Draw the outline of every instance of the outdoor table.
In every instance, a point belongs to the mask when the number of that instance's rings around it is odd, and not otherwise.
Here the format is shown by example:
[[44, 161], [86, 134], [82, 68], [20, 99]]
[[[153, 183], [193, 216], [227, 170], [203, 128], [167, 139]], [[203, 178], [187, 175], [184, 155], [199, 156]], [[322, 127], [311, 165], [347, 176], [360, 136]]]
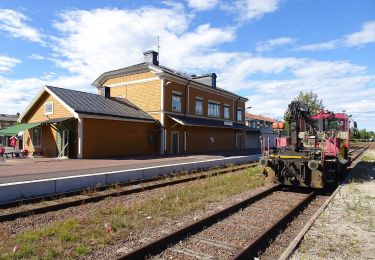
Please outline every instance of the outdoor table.
[[5, 155], [8, 160], [9, 156], [11, 156], [11, 158], [16, 158], [14, 157], [19, 158], [20, 156], [20, 152], [21, 154], [20, 150], [6, 150], [4, 153], [4, 157]]

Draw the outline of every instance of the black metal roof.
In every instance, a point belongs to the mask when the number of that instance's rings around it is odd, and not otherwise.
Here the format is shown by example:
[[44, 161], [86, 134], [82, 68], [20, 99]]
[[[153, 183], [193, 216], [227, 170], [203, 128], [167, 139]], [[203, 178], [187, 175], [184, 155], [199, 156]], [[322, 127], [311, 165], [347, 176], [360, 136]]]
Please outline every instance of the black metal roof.
[[45, 86], [47, 88], [60, 98], [63, 102], [71, 108], [77, 113], [82, 114], [104, 116], [116, 117], [137, 120], [155, 121], [155, 119], [129, 101], [125, 99], [115, 98], [108, 98], [95, 94], [73, 90], [49, 86]]
[[174, 115], [168, 115], [170, 118], [179, 123], [186, 126], [195, 126], [210, 127], [214, 127], [230, 129], [243, 130], [251, 132], [259, 132], [259, 130], [246, 126], [246, 125], [235, 122], [229, 121], [224, 121], [215, 119], [211, 119], [192, 117], [182, 115], [178, 115], [172, 114]]

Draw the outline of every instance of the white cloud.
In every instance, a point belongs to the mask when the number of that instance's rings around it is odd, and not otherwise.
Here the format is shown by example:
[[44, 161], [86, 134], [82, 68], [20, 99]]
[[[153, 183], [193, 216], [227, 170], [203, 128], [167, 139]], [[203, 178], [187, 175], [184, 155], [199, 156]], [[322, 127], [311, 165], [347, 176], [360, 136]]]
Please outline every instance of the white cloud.
[[335, 40], [331, 40], [333, 41], [324, 42], [315, 44], [311, 44], [303, 45], [297, 47], [293, 50], [300, 51], [320, 51], [329, 50], [337, 48], [337, 47], [340, 42], [341, 41]]
[[[197, 66], [197, 60], [202, 61], [201, 56], [216, 51], [217, 46], [221, 43], [232, 41], [235, 37], [234, 29], [228, 28], [214, 28], [208, 24], [203, 24], [190, 29], [191, 17], [183, 10], [174, 8], [170, 9], [142, 8], [137, 10], [99, 9], [89, 11], [77, 10], [62, 13], [59, 21], [55, 22], [54, 27], [62, 34], [54, 39], [55, 43], [53, 49], [56, 55], [55, 61], [58, 66], [81, 75], [93, 77], [93, 80], [104, 71], [115, 69], [141, 62], [143, 59], [142, 52], [149, 49], [156, 49], [156, 37], [160, 35], [160, 63], [179, 69], [186, 69]], [[209, 64], [223, 63], [222, 59], [227, 59], [227, 55], [212, 55]]]
[[218, 0], [188, 0], [188, 6], [199, 11], [203, 11], [212, 9], [218, 4]]
[[299, 51], [319, 51], [330, 50], [335, 49], [341, 46], [352, 47], [361, 47], [371, 43], [375, 43], [375, 21], [366, 22], [362, 27], [361, 31], [355, 32], [344, 36], [339, 39], [331, 40], [330, 41], [313, 44], [301, 45], [293, 49]]
[[270, 39], [270, 40], [258, 42], [256, 45], [256, 50], [259, 52], [269, 51], [278, 46], [293, 44], [295, 41], [295, 39], [288, 37], [279, 37], [281, 38]]
[[78, 76], [65, 76], [53, 77], [51, 73], [50, 77], [46, 77], [45, 79], [35, 77], [29, 78], [17, 79], [13, 79], [0, 76], [0, 95], [1, 113], [11, 113], [22, 112], [39, 91], [44, 85], [51, 85], [85, 91], [93, 92], [92, 87], [88, 86], [89, 79]]
[[364, 24], [361, 31], [350, 34], [345, 36], [344, 39], [344, 44], [351, 47], [352, 46], [362, 46], [371, 43], [375, 43], [375, 21], [371, 21]]
[[[322, 97], [327, 107], [337, 112], [344, 109], [358, 113], [359, 123], [375, 128], [375, 123], [368, 122], [360, 117], [358, 112], [365, 107], [375, 111], [374, 105], [369, 101], [375, 94], [375, 76], [369, 74], [367, 68], [345, 61], [324, 61], [292, 57], [283, 58], [255, 56], [247, 52], [228, 52], [220, 50], [220, 44], [227, 43], [235, 40], [236, 32], [234, 28], [221, 28], [206, 24], [195, 24], [192, 16], [179, 5], [173, 5], [166, 8], [141, 8], [132, 10], [114, 9], [74, 10], [63, 12], [53, 24], [58, 33], [51, 40], [52, 53], [45, 58], [52, 61], [60, 68], [66, 69], [70, 74], [66, 76], [57, 75], [52, 72], [46, 73], [39, 78], [11, 79], [0, 77], [0, 103], [4, 104], [2, 111], [12, 113], [22, 110], [28, 103], [43, 84], [47, 84], [93, 92], [95, 88], [91, 87], [90, 83], [103, 72], [135, 64], [143, 61], [142, 52], [149, 49], [156, 49], [156, 36], [160, 36], [161, 51], [160, 64], [191, 73], [218, 72], [218, 86], [249, 97], [253, 112], [274, 117], [282, 117], [288, 103], [302, 90], [312, 90]], [[293, 38], [283, 37], [263, 42], [271, 48], [285, 44], [292, 44]], [[41, 58], [36, 54], [29, 57], [36, 59]]]
[[0, 73], [5, 72], [11, 71], [17, 64], [21, 63], [22, 62], [18, 59], [6, 56], [1, 56], [0, 54]]
[[15, 38], [22, 38], [30, 41], [39, 43], [43, 43], [42, 36], [40, 32], [37, 29], [25, 24], [30, 19], [22, 13], [15, 11], [11, 9], [0, 9], [0, 29], [8, 33]]
[[42, 60], [46, 59], [44, 56], [37, 54], [34, 53], [28, 56], [29, 59], [38, 60]]
[[375, 129], [375, 114], [366, 114], [372, 121], [367, 120], [359, 112], [366, 107], [366, 111], [375, 111], [375, 102], [372, 101], [372, 97], [375, 96], [375, 75], [369, 74], [366, 67], [353, 64], [347, 61], [323, 61], [308, 59], [290, 57], [284, 58], [279, 58], [244, 56], [242, 53], [243, 60], [231, 61], [226, 70], [221, 71], [218, 76], [218, 82], [220, 86], [238, 93], [247, 93], [249, 101], [247, 105], [252, 107], [251, 112], [281, 119], [285, 110], [292, 99], [297, 96], [301, 90], [305, 91], [310, 90], [315, 92], [323, 101], [327, 108], [333, 111], [340, 111], [345, 110], [349, 113], [363, 126]]
[[300, 78], [315, 78], [317, 79], [327, 77], [333, 77], [337, 78], [342, 76], [353, 75], [357, 75], [362, 73], [365, 71], [365, 67], [351, 64], [351, 63], [344, 61], [337, 61], [333, 62], [327, 61], [308, 61], [302, 66], [294, 69], [293, 74]]
[[230, 4], [224, 5], [224, 9], [232, 10], [233, 11], [237, 14], [239, 15], [239, 19], [242, 21], [247, 21], [262, 18], [265, 14], [275, 12], [279, 7], [279, 0], [236, 0], [234, 4], [235, 5]]

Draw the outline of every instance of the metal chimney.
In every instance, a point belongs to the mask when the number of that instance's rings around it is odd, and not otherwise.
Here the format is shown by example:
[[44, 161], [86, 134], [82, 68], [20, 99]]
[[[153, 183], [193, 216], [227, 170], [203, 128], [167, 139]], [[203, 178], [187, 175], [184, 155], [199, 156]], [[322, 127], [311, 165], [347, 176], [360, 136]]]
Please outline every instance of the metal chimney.
[[151, 50], [143, 53], [144, 55], [144, 62], [149, 63], [150, 63], [157, 66], [159, 65], [158, 58], [158, 52]]
[[110, 98], [110, 87], [104, 87], [104, 95], [106, 98]]

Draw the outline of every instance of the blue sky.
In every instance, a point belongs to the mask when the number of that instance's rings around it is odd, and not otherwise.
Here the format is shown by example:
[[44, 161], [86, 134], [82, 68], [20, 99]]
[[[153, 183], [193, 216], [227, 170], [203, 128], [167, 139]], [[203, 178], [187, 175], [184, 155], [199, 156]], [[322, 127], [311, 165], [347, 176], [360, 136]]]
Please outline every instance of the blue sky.
[[245, 0], [225, 1], [221, 0], [153, 1], [29, 1], [1, 0], [0, 6], [0, 113], [10, 113], [21, 112], [44, 84], [93, 92], [95, 88], [90, 85], [102, 72], [142, 62], [144, 50], [156, 49], [156, 36], [161, 36], [160, 62], [164, 65], [193, 74], [216, 72], [220, 86], [249, 98], [250, 112], [281, 119], [288, 104], [301, 90], [316, 92], [328, 109], [335, 111], [345, 110], [357, 121], [360, 128], [375, 129], [375, 1], [355, 0]]

